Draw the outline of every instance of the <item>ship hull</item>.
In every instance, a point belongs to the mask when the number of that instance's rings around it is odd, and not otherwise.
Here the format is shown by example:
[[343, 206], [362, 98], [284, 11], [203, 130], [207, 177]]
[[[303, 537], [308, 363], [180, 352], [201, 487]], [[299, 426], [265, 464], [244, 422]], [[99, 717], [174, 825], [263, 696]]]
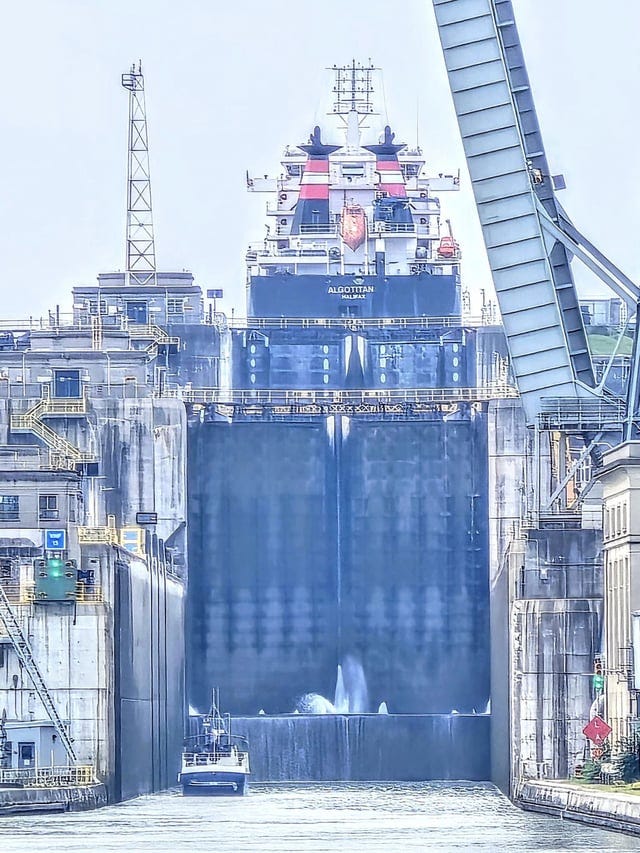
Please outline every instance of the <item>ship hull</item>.
[[242, 796], [246, 794], [248, 789], [248, 778], [246, 774], [236, 772], [207, 770], [190, 773], [181, 773], [180, 780], [184, 796], [198, 796], [202, 797], [219, 796]]

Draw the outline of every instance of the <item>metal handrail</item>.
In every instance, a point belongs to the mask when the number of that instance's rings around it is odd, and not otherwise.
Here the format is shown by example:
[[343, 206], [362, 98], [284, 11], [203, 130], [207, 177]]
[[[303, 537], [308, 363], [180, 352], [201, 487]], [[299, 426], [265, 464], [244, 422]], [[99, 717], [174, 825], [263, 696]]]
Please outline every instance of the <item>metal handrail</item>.
[[254, 328], [265, 328], [292, 329], [321, 327], [346, 329], [350, 330], [372, 328], [388, 329], [393, 328], [420, 328], [443, 327], [451, 328], [484, 327], [497, 324], [488, 322], [488, 318], [480, 316], [412, 317], [369, 318], [349, 317], [258, 317], [242, 318], [220, 315], [218, 319], [224, 318], [225, 325], [232, 329], [247, 330]]
[[228, 389], [214, 388], [168, 388], [163, 390], [160, 396], [177, 398], [187, 402], [250, 405], [274, 404], [278, 405], [287, 404], [291, 405], [312, 403], [331, 404], [396, 403], [400, 402], [425, 403], [475, 402], [506, 398], [517, 398], [519, 394], [516, 388], [507, 384], [492, 384], [469, 388], [439, 388], [352, 390]]
[[118, 544], [118, 534], [116, 528], [106, 527], [90, 527], [82, 526], [77, 528], [79, 544]]
[[234, 748], [233, 751], [216, 750], [208, 752], [188, 753], [183, 753], [183, 762], [186, 767], [201, 766], [211, 764], [215, 764], [221, 756], [230, 757], [235, 753], [237, 765], [242, 766], [248, 753]]
[[104, 599], [102, 587], [100, 585], [92, 584], [87, 584], [83, 582], [78, 582], [76, 585], [76, 602], [80, 604], [100, 604], [104, 603]]
[[95, 768], [91, 765], [77, 765], [73, 766], [59, 766], [32, 768], [6, 769], [0, 770], [0, 785], [18, 785], [26, 788], [37, 787], [51, 788], [64, 787], [83, 787], [95, 784], [96, 780]]
[[0, 584], [8, 601], [12, 604], [31, 604], [35, 599], [35, 582], [0, 582]]

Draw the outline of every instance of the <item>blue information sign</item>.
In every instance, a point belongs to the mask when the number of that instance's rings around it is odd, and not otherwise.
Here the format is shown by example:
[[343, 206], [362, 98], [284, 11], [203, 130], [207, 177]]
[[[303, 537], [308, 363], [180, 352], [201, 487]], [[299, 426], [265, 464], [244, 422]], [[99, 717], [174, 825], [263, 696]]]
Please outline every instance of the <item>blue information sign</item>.
[[49, 529], [45, 531], [45, 550], [61, 551], [66, 549], [66, 531], [63, 529]]

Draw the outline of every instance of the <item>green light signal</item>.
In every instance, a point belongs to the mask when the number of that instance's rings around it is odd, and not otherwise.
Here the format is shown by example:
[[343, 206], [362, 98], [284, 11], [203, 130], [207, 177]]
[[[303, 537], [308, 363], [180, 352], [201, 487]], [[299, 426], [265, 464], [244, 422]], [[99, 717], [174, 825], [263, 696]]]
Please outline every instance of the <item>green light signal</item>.
[[593, 689], [597, 692], [602, 692], [604, 688], [604, 676], [600, 674], [595, 674], [592, 681]]
[[62, 559], [56, 558], [51, 558], [47, 560], [47, 572], [50, 577], [60, 577], [63, 575], [64, 563]]

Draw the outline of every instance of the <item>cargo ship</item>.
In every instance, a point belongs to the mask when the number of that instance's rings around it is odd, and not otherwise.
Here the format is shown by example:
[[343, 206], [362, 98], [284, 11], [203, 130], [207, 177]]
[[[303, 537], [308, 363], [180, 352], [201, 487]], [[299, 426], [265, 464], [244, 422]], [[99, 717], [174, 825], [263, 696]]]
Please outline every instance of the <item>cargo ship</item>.
[[381, 128], [374, 98], [377, 68], [355, 64], [334, 69], [333, 102], [325, 127], [315, 126], [306, 143], [286, 148], [279, 178], [247, 178], [249, 191], [269, 193], [267, 235], [262, 243], [250, 245], [247, 254], [248, 316], [258, 318], [322, 318], [461, 317], [460, 250], [448, 220], [444, 229], [438, 193], [459, 188], [459, 174], [428, 175], [423, 150], [398, 142], [389, 124]]

